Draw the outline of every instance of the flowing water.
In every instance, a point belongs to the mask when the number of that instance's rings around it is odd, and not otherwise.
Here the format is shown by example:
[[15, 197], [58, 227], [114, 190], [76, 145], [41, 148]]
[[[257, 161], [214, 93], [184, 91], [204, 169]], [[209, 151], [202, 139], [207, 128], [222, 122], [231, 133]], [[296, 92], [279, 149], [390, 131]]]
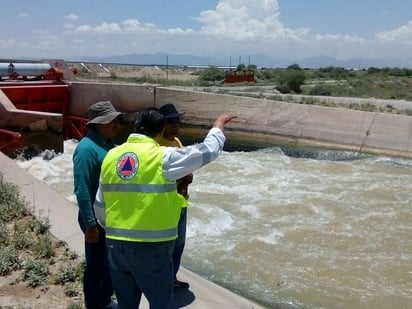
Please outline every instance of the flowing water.
[[[194, 173], [194, 183], [189, 187], [190, 199], [187, 240], [183, 261], [185, 267], [211, 280], [260, 303], [269, 308], [374, 308], [412, 308], [412, 160], [377, 156], [362, 156], [355, 153], [323, 151], [302, 152], [305, 157], [294, 157], [277, 147], [250, 152], [225, 152], [216, 161]], [[74, 202], [71, 155], [76, 145], [76, 141], [65, 141], [65, 153], [45, 162], [40, 156], [27, 161], [18, 161], [18, 164]]]

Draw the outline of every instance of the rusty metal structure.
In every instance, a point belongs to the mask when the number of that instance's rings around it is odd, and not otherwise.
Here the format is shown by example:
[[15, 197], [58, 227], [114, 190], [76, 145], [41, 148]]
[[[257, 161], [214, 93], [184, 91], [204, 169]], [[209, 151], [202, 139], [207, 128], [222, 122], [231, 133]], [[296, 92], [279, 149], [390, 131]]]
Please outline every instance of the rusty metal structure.
[[224, 83], [234, 83], [251, 82], [255, 82], [255, 79], [254, 72], [249, 70], [245, 71], [230, 70], [225, 72], [225, 76]]
[[64, 62], [59, 61], [41, 62], [0, 62], [0, 151], [12, 157], [14, 152], [20, 147], [30, 145], [41, 145], [46, 142], [48, 146], [52, 145], [57, 151], [61, 150], [62, 140], [66, 138], [81, 138], [85, 133], [86, 118], [69, 116], [70, 92], [70, 86], [65, 79], [65, 74], [73, 74], [66, 66]]

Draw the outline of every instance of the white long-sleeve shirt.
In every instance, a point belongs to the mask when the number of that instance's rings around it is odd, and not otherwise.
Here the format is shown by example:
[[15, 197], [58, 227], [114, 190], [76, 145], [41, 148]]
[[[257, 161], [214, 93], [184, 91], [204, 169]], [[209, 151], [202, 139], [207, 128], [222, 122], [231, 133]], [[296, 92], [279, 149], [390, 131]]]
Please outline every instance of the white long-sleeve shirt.
[[226, 139], [222, 131], [218, 128], [211, 128], [202, 143], [192, 145], [181, 148], [175, 147], [166, 147], [163, 159], [163, 172], [165, 177], [169, 180], [177, 180], [191, 173], [214, 160], [218, 157], [219, 153], [223, 150], [224, 143]]

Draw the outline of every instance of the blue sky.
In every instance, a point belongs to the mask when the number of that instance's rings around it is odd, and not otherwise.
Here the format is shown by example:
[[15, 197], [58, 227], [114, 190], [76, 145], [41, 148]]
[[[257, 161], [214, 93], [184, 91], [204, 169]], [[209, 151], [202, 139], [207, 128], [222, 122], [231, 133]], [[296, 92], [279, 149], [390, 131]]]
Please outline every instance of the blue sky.
[[0, 58], [11, 57], [60, 58], [72, 60], [82, 56], [105, 56], [162, 52], [170, 54], [190, 54], [204, 56], [231, 56], [263, 54], [273, 57], [298, 59], [317, 56], [328, 56], [340, 59], [357, 57], [372, 58], [404, 58], [412, 55], [412, 1], [408, 0], [222, 0], [153, 0], [149, 1], [129, 0], [72, 0], [68, 1], [30, 0], [0, 0], [2, 11], [0, 22]]

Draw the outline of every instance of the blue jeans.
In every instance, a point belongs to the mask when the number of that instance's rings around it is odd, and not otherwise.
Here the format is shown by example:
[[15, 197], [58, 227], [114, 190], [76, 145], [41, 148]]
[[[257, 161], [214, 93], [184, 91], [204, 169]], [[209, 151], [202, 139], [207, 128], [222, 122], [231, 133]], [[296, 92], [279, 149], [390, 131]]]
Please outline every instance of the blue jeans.
[[160, 242], [156, 243], [142, 242], [132, 242], [107, 239], [109, 260], [112, 279], [118, 303], [119, 309], [134, 309], [138, 308], [143, 293], [147, 299], [150, 305], [150, 309], [174, 309], [172, 252], [174, 245], [174, 241]]
[[[86, 309], [101, 309], [108, 305], [111, 301], [111, 297], [113, 294], [113, 290], [110, 273], [105, 235], [105, 231], [102, 227], [98, 226], [99, 232], [99, 242], [92, 244], [85, 242], [85, 251], [86, 265], [83, 277], [83, 288], [85, 305]], [[79, 213], [78, 220], [79, 224], [83, 232], [85, 232], [85, 227], [82, 219]]]
[[175, 243], [173, 253], [174, 278], [176, 278], [177, 273], [179, 269], [181, 261], [181, 259], [185, 245], [186, 234], [187, 216], [187, 208], [185, 207], [181, 209], [181, 211], [180, 218], [178, 224], [178, 237], [175, 241]]

